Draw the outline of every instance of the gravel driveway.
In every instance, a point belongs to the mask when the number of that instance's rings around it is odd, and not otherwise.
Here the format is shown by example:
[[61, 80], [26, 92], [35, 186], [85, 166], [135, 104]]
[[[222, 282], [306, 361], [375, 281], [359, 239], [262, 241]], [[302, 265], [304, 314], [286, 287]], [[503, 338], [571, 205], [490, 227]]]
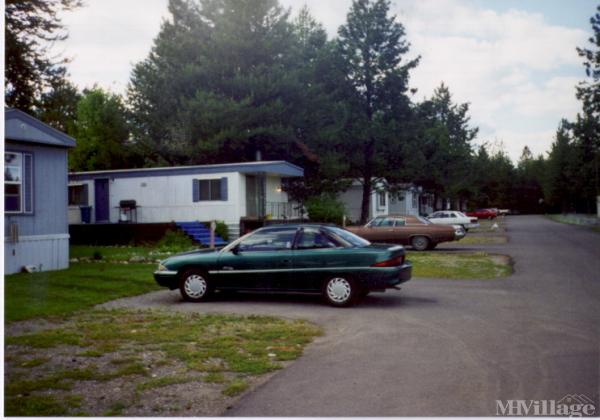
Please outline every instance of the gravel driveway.
[[538, 216], [513, 216], [508, 218], [509, 244], [490, 247], [492, 251], [510, 255], [515, 262], [516, 275], [504, 279], [480, 281], [472, 280], [412, 279], [402, 290], [369, 295], [360, 306], [344, 309], [331, 308], [312, 297], [236, 295], [208, 303], [197, 304], [183, 303], [177, 291], [162, 291], [107, 303], [105, 307], [154, 307], [182, 311], [272, 315], [289, 318], [302, 318], [322, 325], [327, 333], [307, 348], [303, 357], [243, 398], [224, 414], [243, 416], [496, 416], [497, 400], [558, 400], [568, 394], [584, 394], [599, 404], [600, 235], [580, 227], [560, 224]]

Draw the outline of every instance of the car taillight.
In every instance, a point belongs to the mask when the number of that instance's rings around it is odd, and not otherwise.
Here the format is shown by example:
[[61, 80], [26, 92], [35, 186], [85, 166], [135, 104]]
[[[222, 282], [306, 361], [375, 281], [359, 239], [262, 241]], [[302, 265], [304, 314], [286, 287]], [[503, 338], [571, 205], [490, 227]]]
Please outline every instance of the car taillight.
[[391, 259], [376, 263], [371, 265], [371, 267], [393, 267], [402, 265], [404, 263], [405, 255], [400, 255], [402, 256], [398, 256]]

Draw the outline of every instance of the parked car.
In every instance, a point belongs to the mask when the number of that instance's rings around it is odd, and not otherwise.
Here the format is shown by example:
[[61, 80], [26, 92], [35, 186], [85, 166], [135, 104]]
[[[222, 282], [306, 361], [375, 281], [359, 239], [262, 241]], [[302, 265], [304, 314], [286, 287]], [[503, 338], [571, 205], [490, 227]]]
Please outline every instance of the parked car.
[[202, 250], [170, 257], [160, 263], [154, 277], [158, 284], [173, 290], [178, 288], [185, 300], [196, 302], [205, 300], [214, 290], [236, 290], [247, 291], [320, 293], [332, 306], [346, 306], [372, 291], [383, 291], [411, 279], [412, 265], [405, 258], [404, 247], [391, 244], [373, 244], [344, 229], [332, 225], [288, 224], [263, 227], [242, 237], [218, 251]]
[[493, 219], [497, 217], [497, 211], [496, 211], [492, 209], [477, 209], [477, 210], [465, 213], [467, 214], [465, 215], [472, 217], [476, 217], [479, 219]]
[[437, 211], [427, 217], [431, 222], [435, 224], [446, 225], [459, 225], [463, 227], [467, 231], [471, 228], [475, 228], [479, 227], [478, 219], [475, 217], [470, 217], [461, 212], [452, 210], [453, 211]]
[[413, 249], [420, 251], [434, 248], [441, 242], [453, 241], [462, 239], [465, 235], [465, 230], [459, 225], [454, 226], [436, 225], [425, 218], [418, 216], [386, 215], [388, 216], [378, 216], [362, 227], [349, 227], [348, 230], [370, 241], [376, 242], [395, 243], [406, 245], [411, 245]]

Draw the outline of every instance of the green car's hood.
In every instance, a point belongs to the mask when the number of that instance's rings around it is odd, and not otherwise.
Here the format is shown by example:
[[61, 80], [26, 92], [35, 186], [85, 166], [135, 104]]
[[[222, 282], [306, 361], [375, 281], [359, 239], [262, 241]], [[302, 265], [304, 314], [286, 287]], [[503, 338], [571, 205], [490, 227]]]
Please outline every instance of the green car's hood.
[[216, 264], [218, 259], [219, 253], [219, 249], [200, 249], [191, 251], [178, 254], [161, 261], [161, 264], [165, 266], [170, 270], [177, 270], [184, 265], [193, 264], [200, 264], [210, 266]]

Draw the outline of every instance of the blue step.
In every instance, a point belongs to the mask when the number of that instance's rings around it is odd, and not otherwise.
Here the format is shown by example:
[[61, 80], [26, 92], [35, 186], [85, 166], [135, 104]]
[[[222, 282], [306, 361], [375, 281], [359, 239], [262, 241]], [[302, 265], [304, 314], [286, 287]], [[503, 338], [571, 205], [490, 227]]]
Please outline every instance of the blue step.
[[[203, 245], [210, 245], [210, 230], [203, 224], [199, 222], [176, 222], [176, 225], [195, 241]], [[226, 245], [228, 241], [224, 241], [220, 236], [215, 234], [215, 245]]]

